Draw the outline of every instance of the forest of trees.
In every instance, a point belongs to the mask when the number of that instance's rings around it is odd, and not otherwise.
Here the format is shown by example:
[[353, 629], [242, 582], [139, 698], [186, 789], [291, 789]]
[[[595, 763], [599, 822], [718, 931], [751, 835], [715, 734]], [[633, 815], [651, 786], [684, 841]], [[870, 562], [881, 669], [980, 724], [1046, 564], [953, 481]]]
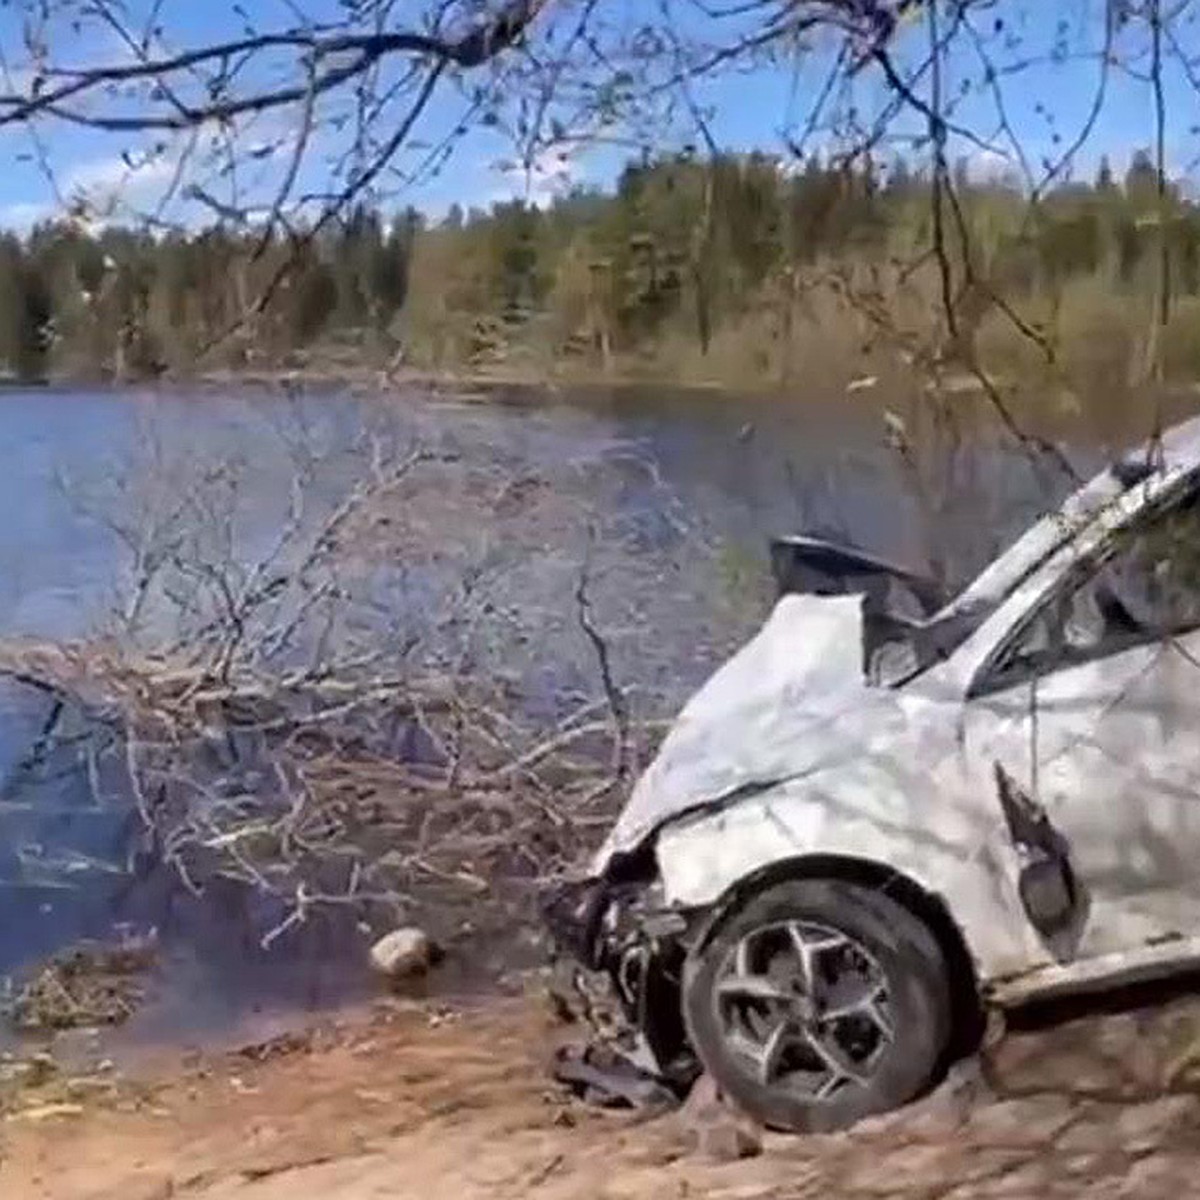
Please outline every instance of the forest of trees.
[[[889, 352], [919, 339], [937, 312], [930, 184], [921, 171], [896, 160], [885, 170], [847, 172], [811, 160], [797, 169], [762, 155], [729, 156], [706, 162], [684, 155], [627, 167], [611, 192], [580, 189], [542, 208], [515, 201], [427, 222], [413, 210], [388, 218], [362, 208], [316, 235], [266, 236], [252, 229], [163, 235], [53, 223], [0, 240], [0, 367], [15, 377], [136, 377], [211, 368], [297, 367], [323, 362], [398, 363], [419, 369], [637, 375], [779, 384], [825, 374], [844, 380], [877, 363], [881, 329], [893, 328]], [[1047, 348], [1076, 384], [1134, 375], [1152, 352], [1170, 377], [1200, 377], [1200, 210], [1177, 184], [1161, 189], [1150, 155], [1139, 153], [1121, 170], [1103, 162], [1093, 181], [1061, 185], [1034, 205], [1014, 181], [975, 178], [965, 162], [954, 173], [957, 230], [944, 252], [971, 260], [966, 276], [980, 283], [956, 299], [957, 337], [968, 337], [989, 369], [1012, 372]]]
[[[136, 378], [212, 364], [247, 366], [282, 363], [289, 353], [312, 345], [335, 330], [351, 330], [360, 339], [383, 338], [404, 303], [418, 221], [413, 213], [385, 225], [377, 214], [358, 210], [338, 230], [287, 244], [250, 233], [235, 234], [216, 228], [189, 235], [173, 233], [162, 237], [118, 228], [92, 232], [63, 220], [36, 227], [25, 240], [9, 235], [0, 238], [0, 367], [19, 379], [44, 376]], [[257, 316], [246, 315], [269, 290], [269, 301]]]

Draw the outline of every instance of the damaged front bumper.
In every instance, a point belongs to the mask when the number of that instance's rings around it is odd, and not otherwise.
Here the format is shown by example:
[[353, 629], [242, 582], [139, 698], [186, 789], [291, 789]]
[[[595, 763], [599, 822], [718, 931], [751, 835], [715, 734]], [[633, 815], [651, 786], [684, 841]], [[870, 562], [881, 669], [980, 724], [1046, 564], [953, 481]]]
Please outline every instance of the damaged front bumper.
[[665, 906], [657, 876], [619, 882], [605, 877], [560, 884], [543, 904], [544, 917], [555, 944], [555, 998], [572, 1018], [586, 1023], [599, 1043], [644, 1073], [682, 1095], [698, 1075], [699, 1067], [684, 1030], [681, 1005], [682, 974], [695, 916]]

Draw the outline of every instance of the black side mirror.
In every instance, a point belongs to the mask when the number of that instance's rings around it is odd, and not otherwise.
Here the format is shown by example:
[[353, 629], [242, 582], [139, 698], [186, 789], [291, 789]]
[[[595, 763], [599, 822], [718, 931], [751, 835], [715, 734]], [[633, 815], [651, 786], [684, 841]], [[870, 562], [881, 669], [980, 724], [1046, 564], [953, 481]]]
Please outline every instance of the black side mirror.
[[779, 596], [794, 593], [830, 595], [864, 592], [871, 596], [886, 592], [888, 582], [894, 580], [902, 584], [913, 594], [925, 616], [931, 615], [943, 605], [945, 598], [939, 584], [914, 572], [864, 551], [821, 538], [803, 535], [775, 538], [771, 543], [772, 570]]

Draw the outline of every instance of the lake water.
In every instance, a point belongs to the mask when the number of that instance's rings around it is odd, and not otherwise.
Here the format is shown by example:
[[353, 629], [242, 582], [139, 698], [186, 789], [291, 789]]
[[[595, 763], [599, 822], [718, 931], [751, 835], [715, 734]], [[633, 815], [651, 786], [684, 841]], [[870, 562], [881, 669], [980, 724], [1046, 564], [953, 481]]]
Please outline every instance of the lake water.
[[[515, 476], [538, 476], [624, 522], [628, 560], [606, 563], [623, 607], [612, 609], [611, 626], [638, 627], [628, 640], [626, 668], [667, 678], [682, 699], [758, 617], [759, 591], [724, 625], [714, 593], [730, 584], [716, 566], [732, 557], [761, 572], [766, 539], [776, 533], [824, 526], [898, 559], [921, 563], [928, 531], [898, 458], [884, 443], [881, 406], [874, 400], [807, 404], [715, 394], [623, 389], [558, 395], [501, 391], [486, 403], [418, 395], [389, 398], [384, 407], [414, 443], [451, 449], [467, 463], [500, 464]], [[0, 634], [56, 638], [83, 636], [105, 618], [127, 566], [120, 541], [95, 514], [97, 496], [109, 503], [134, 464], [152, 457], [186, 466], [237, 459], [244, 490], [238, 536], [247, 552], [270, 537], [283, 516], [293, 462], [287, 450], [298, 429], [331, 465], [328, 486], [354, 468], [358, 433], [381, 412], [378, 400], [331, 393], [295, 399], [268, 392], [85, 392], [47, 389], [0, 393]], [[170, 936], [171, 978], [141, 1024], [146, 1031], [223, 1027], [251, 1007], [319, 1006], [354, 990], [347, 964], [330, 949], [338, 934], [317, 924], [298, 945], [264, 960], [235, 889], [199, 906], [154, 869], [136, 877], [95, 864], [124, 865], [133, 822], [128, 812], [96, 809], [87, 781], [75, 770], [32, 788], [17, 769], [45, 717], [44, 703], [10, 687], [0, 696], [0, 934], [0, 976], [82, 936], [104, 936], [116, 921], [157, 925]], [[964, 572], [977, 565], [1046, 502], [1021, 455], [989, 446], [972, 465], [975, 481], [941, 519]], [[683, 535], [729, 553], [663, 587], [659, 558]], [[78, 860], [70, 889], [40, 878], [38, 865], [69, 854]], [[531, 566], [514, 599], [528, 602], [548, 547], [530, 545]], [[1102, 452], [1096, 439], [1079, 440], [1073, 452], [1086, 469]], [[439, 497], [423, 497], [420, 507], [436, 526]], [[969, 498], [976, 493], [990, 497], [984, 513]]]
[[[678, 500], [720, 533], [746, 545], [802, 523], [838, 523], [859, 539], [902, 556], [917, 550], [920, 535], [893, 456], [884, 447], [879, 407], [868, 402], [808, 407], [704, 392], [627, 390], [578, 392], [566, 398], [502, 392], [492, 404], [413, 400], [406, 405], [416, 435], [432, 440], [451, 438], [467, 456], [494, 455], [533, 469], [587, 461], [616, 463], [624, 452], [652, 459]], [[266, 498], [279, 497], [288, 467], [279, 432], [302, 419], [308, 435], [328, 447], [348, 446], [361, 422], [362, 401], [347, 396], [317, 395], [298, 402], [257, 390], [241, 396], [218, 393], [0, 391], [0, 442], [5, 454], [0, 481], [0, 628], [7, 633], [66, 636], [84, 632], [107, 598], [117, 558], [113, 538], [81, 509], [82, 497], [146, 453], [149, 443], [202, 460], [234, 454], [254, 461], [254, 480]], [[1019, 518], [1027, 482], [1011, 465], [996, 475], [1008, 525]]]

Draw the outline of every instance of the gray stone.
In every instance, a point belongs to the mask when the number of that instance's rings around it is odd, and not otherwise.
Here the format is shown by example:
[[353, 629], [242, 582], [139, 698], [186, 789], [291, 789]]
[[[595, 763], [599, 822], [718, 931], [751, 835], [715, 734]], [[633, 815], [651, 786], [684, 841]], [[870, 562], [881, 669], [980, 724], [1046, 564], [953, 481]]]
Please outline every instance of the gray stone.
[[1081, 1110], [1078, 1118], [1055, 1138], [1055, 1148], [1060, 1152], [1069, 1156], [1102, 1154], [1113, 1150], [1116, 1141], [1112, 1130], [1113, 1110], [1107, 1106], [1091, 1105]]
[[1125, 1200], [1172, 1200], [1194, 1194], [1194, 1185], [1200, 1161], [1195, 1155], [1156, 1153], [1140, 1159], [1131, 1165], [1118, 1194]]
[[693, 1125], [704, 1121], [718, 1118], [724, 1114], [725, 1110], [715, 1082], [711, 1076], [706, 1073], [699, 1076], [692, 1086], [684, 1103], [679, 1112], [679, 1118], [686, 1125]]
[[746, 1116], [725, 1101], [711, 1077], [705, 1074], [696, 1081], [677, 1116], [686, 1143], [702, 1156], [717, 1162], [730, 1162], [759, 1155], [762, 1151], [762, 1131]]
[[856, 1134], [871, 1136], [898, 1132], [917, 1137], [935, 1136], [961, 1126], [978, 1107], [995, 1099], [984, 1076], [979, 1058], [974, 1056], [956, 1063], [950, 1068], [944, 1081], [932, 1092], [907, 1106], [864, 1119], [855, 1126]]
[[725, 1121], [701, 1126], [696, 1132], [696, 1149], [699, 1154], [715, 1162], [731, 1162], [760, 1155], [762, 1151], [761, 1135], [752, 1127], [732, 1116]]
[[1136, 1154], [1159, 1148], [1184, 1125], [1193, 1123], [1200, 1112], [1200, 1105], [1194, 1096], [1173, 1095], [1128, 1107], [1121, 1112], [1116, 1121], [1112, 1139], [1126, 1152]]
[[424, 931], [416, 927], [404, 927], [387, 934], [373, 945], [370, 952], [371, 965], [378, 973], [394, 981], [414, 978], [426, 974], [437, 959], [438, 954], [436, 946]]
[[1023, 1164], [980, 1187], [978, 1194], [982, 1196], [1021, 1200], [1045, 1196], [1052, 1183], [1055, 1168], [1052, 1162], [1037, 1159]]
[[898, 1197], [920, 1192], [932, 1181], [939, 1181], [944, 1187], [949, 1187], [955, 1162], [960, 1156], [960, 1150], [952, 1140], [944, 1139], [938, 1142], [915, 1141], [874, 1148], [872, 1153], [857, 1155], [851, 1161], [843, 1182], [847, 1194], [856, 1195], [860, 1193], [872, 1196]]
[[1052, 1095], [1003, 1100], [979, 1107], [970, 1116], [967, 1128], [970, 1136], [980, 1145], [1010, 1145], [1034, 1147], [1051, 1142], [1072, 1122], [1074, 1114], [1071, 1099], [1065, 1096]]

